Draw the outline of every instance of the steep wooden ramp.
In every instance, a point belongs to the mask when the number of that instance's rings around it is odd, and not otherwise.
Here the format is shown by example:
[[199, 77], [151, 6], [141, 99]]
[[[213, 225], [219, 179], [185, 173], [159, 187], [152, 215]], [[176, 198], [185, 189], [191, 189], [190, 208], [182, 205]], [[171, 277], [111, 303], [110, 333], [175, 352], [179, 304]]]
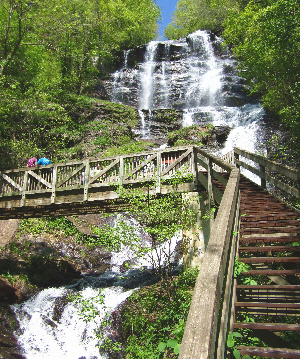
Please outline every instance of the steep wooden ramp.
[[[257, 185], [249, 181], [241, 175], [240, 184], [241, 197], [240, 212], [240, 236], [238, 250], [239, 260], [250, 268], [240, 274], [242, 278], [236, 286], [236, 293], [234, 305], [235, 319], [233, 325], [233, 330], [242, 329], [249, 329], [253, 331], [254, 336], [265, 342], [268, 347], [253, 347], [241, 346], [237, 348], [242, 355], [257, 356], [263, 358], [300, 358], [300, 350], [290, 341], [286, 341], [286, 333], [291, 333], [300, 343], [300, 279], [300, 214], [282, 202], [277, 199]], [[257, 284], [249, 282], [255, 280]]]

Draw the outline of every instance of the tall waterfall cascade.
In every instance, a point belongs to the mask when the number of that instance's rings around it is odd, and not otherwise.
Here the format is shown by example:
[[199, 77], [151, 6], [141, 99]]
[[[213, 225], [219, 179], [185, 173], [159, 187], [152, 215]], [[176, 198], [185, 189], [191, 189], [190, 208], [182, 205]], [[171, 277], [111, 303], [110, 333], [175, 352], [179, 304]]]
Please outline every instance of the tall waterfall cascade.
[[[218, 154], [225, 154], [237, 146], [253, 152], [262, 152], [260, 140], [263, 136], [263, 131], [261, 123], [265, 115], [264, 110], [258, 102], [247, 96], [247, 89], [242, 78], [237, 75], [235, 60], [225, 46], [221, 38], [216, 37], [205, 31], [199, 30], [183, 39], [168, 41], [153, 41], [143, 47], [125, 52], [123, 67], [113, 74], [109, 91], [111, 100], [117, 102], [137, 107], [141, 117], [141, 138], [151, 138], [151, 111], [161, 109], [177, 109], [183, 112], [182, 126], [210, 123], [216, 126], [230, 126], [232, 129], [225, 145]], [[145, 119], [145, 111], [149, 112], [148, 123]]]
[[[264, 151], [260, 141], [265, 136], [262, 124], [265, 114], [260, 104], [247, 96], [247, 90], [242, 79], [236, 73], [234, 59], [226, 49], [221, 39], [203, 31], [197, 31], [184, 39], [173, 41], [153, 41], [140, 48], [124, 52], [124, 66], [113, 74], [107, 90], [112, 101], [133, 106], [138, 109], [141, 119], [140, 137], [145, 140], [152, 137], [151, 120], [153, 111], [160, 109], [176, 109], [182, 112], [182, 127], [210, 123], [217, 126], [231, 126], [231, 131], [223, 148], [219, 149], [219, 155], [225, 154], [237, 146], [253, 152]], [[74, 285], [47, 289], [22, 304], [12, 306], [20, 325], [16, 335], [26, 359], [64, 358], [69, 359], [107, 359], [110, 355], [99, 352], [95, 332], [106, 315], [114, 310], [137, 288], [150, 278], [143, 278], [129, 288], [124, 285], [132, 277], [136, 278], [137, 267], [125, 273], [120, 273], [117, 268], [128, 259], [126, 250], [122, 248], [122, 254], [114, 254], [111, 260], [111, 269], [99, 277], [84, 277]], [[65, 299], [75, 290], [79, 293], [83, 301], [98, 297], [101, 291], [102, 302], [94, 301], [95, 314], [91, 322], [86, 322], [80, 315], [80, 304]], [[172, 246], [172, 250], [176, 247], [179, 237], [176, 237]], [[147, 261], [143, 260], [136, 265], [147, 266]], [[125, 276], [125, 281], [119, 278]]]

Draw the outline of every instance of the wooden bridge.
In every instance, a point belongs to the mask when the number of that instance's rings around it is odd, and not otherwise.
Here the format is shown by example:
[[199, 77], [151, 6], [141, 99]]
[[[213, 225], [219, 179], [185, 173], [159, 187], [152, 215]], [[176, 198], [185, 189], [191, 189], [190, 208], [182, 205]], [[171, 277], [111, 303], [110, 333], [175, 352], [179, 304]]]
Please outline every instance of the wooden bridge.
[[[218, 210], [214, 219], [209, 240], [197, 280], [180, 352], [179, 359], [225, 358], [227, 349], [226, 344], [227, 334], [239, 330], [250, 330], [265, 343], [266, 347], [240, 346], [236, 348], [242, 355], [246, 354], [267, 358], [300, 358], [300, 350], [293, 345], [293, 341], [287, 341], [284, 333], [300, 333], [299, 317], [300, 311], [300, 249], [300, 215], [298, 211], [270, 194], [267, 190], [280, 191], [282, 198], [299, 197], [299, 185], [300, 171], [276, 163], [238, 148], [221, 159], [195, 147], [180, 147], [129, 155], [57, 164], [47, 166], [6, 171], [2, 172], [0, 178], [0, 219], [52, 215], [87, 213], [102, 210], [115, 211], [121, 203], [118, 193], [118, 185], [145, 187], [154, 194], [163, 194], [169, 191], [170, 179], [179, 173], [187, 180], [179, 186], [178, 190], [198, 191], [206, 189], [208, 196], [208, 207], [216, 206]], [[240, 174], [241, 167], [257, 175], [261, 185], [253, 183]], [[233, 277], [236, 257], [243, 268], [248, 265], [248, 270], [242, 269], [238, 278]]]

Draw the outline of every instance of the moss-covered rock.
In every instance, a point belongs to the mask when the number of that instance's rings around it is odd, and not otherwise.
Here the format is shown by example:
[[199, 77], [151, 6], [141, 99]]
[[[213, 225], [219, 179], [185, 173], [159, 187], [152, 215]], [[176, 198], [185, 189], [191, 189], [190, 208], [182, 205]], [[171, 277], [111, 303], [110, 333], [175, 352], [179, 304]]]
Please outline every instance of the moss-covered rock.
[[210, 124], [202, 126], [198, 125], [194, 125], [183, 128], [177, 131], [169, 132], [168, 135], [168, 140], [167, 144], [170, 146], [190, 145], [205, 146], [215, 146], [219, 145], [225, 141], [231, 129], [227, 126], [220, 127], [216, 127]]

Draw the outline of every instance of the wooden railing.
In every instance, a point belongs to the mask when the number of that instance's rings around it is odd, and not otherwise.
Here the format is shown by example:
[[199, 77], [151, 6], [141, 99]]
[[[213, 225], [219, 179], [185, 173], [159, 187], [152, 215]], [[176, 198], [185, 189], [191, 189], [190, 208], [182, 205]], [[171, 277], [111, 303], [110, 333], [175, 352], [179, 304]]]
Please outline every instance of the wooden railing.
[[136, 185], [148, 182], [156, 183], [155, 191], [159, 194], [162, 190], [162, 181], [172, 177], [176, 173], [195, 175], [195, 171], [193, 147], [180, 147], [161, 150], [156, 150], [127, 155], [96, 159], [87, 159], [83, 161], [74, 161], [66, 163], [59, 163], [51, 165], [5, 171], [0, 174], [0, 208], [30, 207], [79, 202], [85, 202], [117, 198], [118, 194], [112, 189], [118, 185]]
[[[299, 185], [300, 175], [300, 171], [285, 165], [280, 164], [270, 160], [260, 155], [258, 155], [236, 147], [234, 150], [235, 161], [236, 167], [242, 167], [248, 170], [259, 177], [261, 181], [261, 187], [267, 189], [267, 183], [285, 192], [290, 195], [300, 198]], [[252, 161], [253, 165], [245, 162], [245, 160], [241, 160], [241, 156], [245, 158]]]
[[[220, 198], [220, 205], [212, 229], [211, 234], [202, 265], [196, 283], [179, 356], [179, 359], [193, 359], [224, 358], [229, 321], [231, 314], [231, 305], [233, 286], [233, 271], [239, 221], [239, 169], [218, 158], [196, 148], [196, 161], [201, 167], [207, 169], [207, 177], [198, 171], [198, 181], [206, 187], [212, 197], [215, 193], [213, 182], [213, 176], [226, 186], [224, 193]], [[225, 180], [220, 174], [213, 169], [214, 165], [229, 173], [229, 179]]]

